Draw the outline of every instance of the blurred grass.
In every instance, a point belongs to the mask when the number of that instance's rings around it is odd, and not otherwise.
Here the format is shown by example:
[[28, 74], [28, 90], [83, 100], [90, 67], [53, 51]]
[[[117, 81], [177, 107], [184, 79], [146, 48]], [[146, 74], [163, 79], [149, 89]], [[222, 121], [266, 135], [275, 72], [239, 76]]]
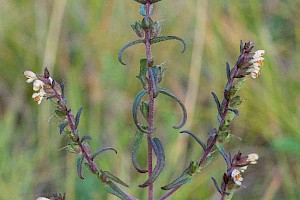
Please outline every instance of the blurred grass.
[[[141, 87], [135, 77], [138, 73], [139, 60], [144, 54], [143, 45], [128, 49], [123, 56], [127, 67], [121, 66], [116, 59], [118, 51], [124, 44], [136, 38], [130, 27], [131, 22], [141, 19], [138, 11], [139, 5], [131, 0], [118, 1], [114, 0], [67, 1], [65, 9], [60, 1], [10, 1], [0, 0], [0, 136], [0, 199], [33, 199], [39, 196], [51, 196], [53, 192], [67, 193], [67, 199], [115, 199], [104, 191], [101, 184], [85, 170], [85, 181], [79, 180], [76, 175], [74, 156], [60, 149], [66, 144], [66, 139], [58, 134], [57, 122], [53, 115], [53, 105], [45, 101], [38, 107], [31, 99], [31, 86], [25, 83], [23, 71], [27, 69], [41, 73], [44, 67], [48, 67], [57, 81], [65, 79], [68, 103], [75, 113], [83, 104], [85, 106], [80, 126], [81, 134], [93, 136], [91, 145], [94, 150], [110, 145], [118, 149], [118, 154], [107, 153], [98, 158], [98, 162], [101, 167], [116, 174], [132, 186], [128, 191], [142, 199], [146, 198], [145, 190], [135, 187], [147, 178], [143, 175], [138, 175], [133, 168], [130, 159], [130, 146], [135, 130], [131, 116], [131, 107], [134, 97]], [[153, 52], [157, 63], [163, 63], [168, 69], [162, 86], [169, 88], [188, 103], [187, 107], [192, 111], [188, 121], [188, 127], [202, 138], [206, 138], [207, 131], [217, 125], [216, 112], [210, 92], [214, 91], [221, 97], [225, 81], [225, 60], [233, 65], [238, 56], [240, 39], [256, 41], [256, 49], [266, 49], [265, 64], [262, 70], [262, 75], [256, 80], [248, 80], [240, 93], [244, 101], [240, 109], [240, 115], [234, 122], [232, 132], [243, 140], [236, 140], [225, 146], [232, 153], [241, 150], [244, 154], [256, 152], [261, 156], [258, 165], [250, 167], [244, 177], [246, 188], [240, 189], [233, 199], [300, 199], [300, 148], [300, 122], [300, 95], [299, 57], [300, 43], [299, 0], [266, 0], [262, 1], [226, 0], [207, 1], [193, 0], [189, 1], [179, 0], [172, 4], [167, 0], [156, 4], [154, 20], [162, 20], [164, 27], [161, 35], [176, 35], [185, 39], [188, 45], [187, 53], [180, 55], [180, 46], [175, 42], [167, 42], [153, 45]], [[167, 161], [165, 169], [156, 184], [156, 188], [169, 182], [186, 167], [188, 162], [200, 156], [199, 147], [195, 142], [171, 128], [179, 119], [180, 111], [173, 110], [175, 103], [164, 97], [157, 98], [156, 113], [157, 135], [162, 138], [166, 151]], [[214, 176], [219, 182], [225, 169], [224, 162], [217, 154], [210, 166], [194, 177], [193, 182], [183, 187], [171, 199], [219, 199], [210, 177]], [[199, 76], [194, 79], [188, 73], [193, 69]], [[190, 87], [193, 96], [185, 96]], [[57, 12], [62, 12], [62, 21], [58, 17]], [[157, 196], [163, 192], [157, 190]], [[145, 156], [142, 151], [140, 158]]]

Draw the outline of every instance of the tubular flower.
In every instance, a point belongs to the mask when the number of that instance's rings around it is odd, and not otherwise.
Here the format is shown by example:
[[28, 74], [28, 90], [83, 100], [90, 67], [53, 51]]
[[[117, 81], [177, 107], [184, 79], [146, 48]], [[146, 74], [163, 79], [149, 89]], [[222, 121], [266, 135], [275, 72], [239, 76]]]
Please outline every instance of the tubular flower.
[[264, 58], [265, 50], [259, 50], [255, 52], [252, 58], [249, 62], [250, 66], [249, 66], [247, 71], [245, 72], [248, 72], [252, 78], [257, 78], [260, 74], [260, 67], [264, 66], [263, 65], [263, 62]]
[[241, 181], [243, 181], [243, 178], [240, 171], [236, 169], [234, 169], [231, 174], [231, 176], [235, 184], [237, 184], [239, 187], [241, 185]]
[[27, 70], [24, 72], [24, 76], [29, 79], [25, 81], [28, 83], [30, 83], [38, 79], [37, 78], [37, 77], [35, 73], [31, 71]]
[[[27, 78], [26, 82], [28, 83], [32, 83], [33, 81], [33, 91], [35, 91], [35, 93], [33, 93], [32, 97], [38, 104], [39, 105], [42, 101], [43, 99], [47, 94], [44, 89], [46, 84], [39, 78], [39, 75], [36, 75], [34, 72], [26, 70], [24, 73], [25, 77]], [[53, 80], [51, 77], [48, 78], [51, 84]]]
[[254, 153], [250, 154], [247, 156], [247, 158], [246, 162], [249, 162], [249, 164], [257, 164], [257, 161], [259, 157], [258, 154]]

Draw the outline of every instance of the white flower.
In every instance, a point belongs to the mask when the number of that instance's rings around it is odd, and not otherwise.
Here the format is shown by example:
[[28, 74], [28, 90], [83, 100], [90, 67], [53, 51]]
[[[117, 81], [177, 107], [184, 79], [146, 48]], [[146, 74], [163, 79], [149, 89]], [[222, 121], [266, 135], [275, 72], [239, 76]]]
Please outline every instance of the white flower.
[[264, 58], [265, 50], [259, 50], [255, 52], [252, 58], [249, 62], [250, 65], [248, 70], [246, 71], [249, 72], [251, 77], [253, 78], [257, 78], [260, 74], [260, 67], [262, 67], [264, 63], [263, 64]]
[[32, 97], [34, 100], [34, 101], [38, 102], [38, 106], [40, 104], [43, 99], [45, 94], [46, 94], [42, 88], [38, 93], [34, 93], [32, 96]]
[[234, 182], [239, 186], [241, 185], [241, 181], [243, 181], [242, 175], [241, 174], [239, 170], [235, 169], [234, 169], [231, 174], [231, 176]]
[[43, 89], [43, 87], [44, 83], [40, 80], [35, 80], [33, 83], [33, 89], [34, 91], [38, 91], [42, 89]]
[[240, 166], [239, 171], [243, 173], [247, 168], [248, 166], [247, 165], [242, 167], [241, 168]]
[[35, 200], [50, 200], [50, 199], [43, 197], [39, 197]]
[[258, 154], [254, 153], [250, 154], [249, 154], [246, 161], [250, 163], [251, 164], [257, 164], [257, 161], [259, 157]]
[[30, 83], [36, 80], [37, 78], [36, 74], [34, 72], [27, 70], [25, 71], [24, 72], [24, 76], [27, 78], [29, 79], [25, 81], [28, 83]]

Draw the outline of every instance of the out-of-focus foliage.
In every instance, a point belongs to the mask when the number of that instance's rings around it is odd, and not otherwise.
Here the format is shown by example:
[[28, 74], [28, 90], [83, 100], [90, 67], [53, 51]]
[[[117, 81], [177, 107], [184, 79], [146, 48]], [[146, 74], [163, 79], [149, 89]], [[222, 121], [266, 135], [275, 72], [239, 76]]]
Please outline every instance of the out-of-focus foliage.
[[[75, 111], [85, 105], [78, 129], [87, 131], [80, 134], [92, 136], [91, 148], [95, 150], [107, 146], [114, 146], [118, 151], [117, 155], [108, 153], [99, 156], [97, 160], [102, 168], [114, 173], [132, 186], [125, 191], [145, 200], [146, 190], [136, 187], [147, 179], [146, 175], [138, 175], [131, 162], [130, 148], [136, 130], [131, 115], [131, 107], [135, 96], [141, 89], [137, 78], [140, 58], [144, 56], [144, 48], [142, 44], [125, 52], [123, 56], [128, 66], [122, 66], [117, 59], [118, 50], [126, 43], [137, 38], [130, 25], [139, 18], [139, 4], [132, 0], [109, 0], [67, 1], [65, 5], [63, 0], [8, 1], [0, 0], [0, 199], [33, 199], [39, 196], [50, 196], [54, 193], [66, 193], [66, 199], [116, 199], [107, 195], [101, 183], [83, 169], [85, 178], [82, 182], [76, 175], [76, 157], [61, 150], [66, 144], [65, 138], [59, 135], [59, 122], [54, 116], [54, 109], [50, 102], [43, 102], [38, 106], [31, 98], [31, 89], [25, 82], [23, 73], [26, 69], [41, 73], [44, 67], [48, 67], [53, 77], [58, 81], [65, 79], [68, 104]], [[238, 55], [240, 39], [255, 41], [256, 49], [266, 49], [265, 66], [261, 69], [262, 75], [256, 80], [248, 80], [240, 94], [244, 104], [239, 108], [240, 114], [234, 121], [232, 132], [238, 138], [224, 147], [234, 153], [240, 150], [245, 154], [255, 152], [261, 155], [257, 165], [252, 167], [245, 173], [243, 183], [247, 188], [240, 188], [233, 199], [300, 199], [300, 194], [297, 186], [300, 185], [300, 105], [300, 55], [300, 20], [300, 0], [253, 0], [249, 1], [239, 0], [189, 0], [165, 0], [156, 4], [153, 19], [162, 21], [163, 27], [161, 35], [176, 35], [185, 39], [188, 46], [186, 53], [180, 54], [181, 47], [178, 43], [168, 42], [153, 45], [153, 52], [157, 64], [165, 62], [163, 66], [167, 68], [163, 85], [185, 100], [189, 113], [187, 127], [201, 138], [206, 138], [208, 131], [217, 124], [217, 113], [211, 91], [221, 95], [226, 82], [225, 65], [227, 60], [232, 66]], [[164, 193], [159, 188], [177, 177], [187, 167], [181, 164], [182, 157], [188, 161], [199, 158], [201, 151], [198, 144], [186, 135], [180, 134], [171, 127], [180, 119], [181, 109], [174, 110], [175, 103], [162, 95], [158, 97], [156, 107], [163, 108], [164, 112], [156, 113], [156, 121], [157, 132], [164, 143], [166, 156], [166, 166], [156, 183], [157, 189], [156, 195]], [[215, 189], [210, 176], [221, 179], [227, 165], [216, 152], [209, 168], [205, 168], [193, 180], [174, 194], [173, 199], [218, 199], [219, 195]], [[137, 154], [139, 161], [147, 155]], [[190, 76], [190, 70], [195, 70]], [[140, 166], [145, 166], [145, 160]]]

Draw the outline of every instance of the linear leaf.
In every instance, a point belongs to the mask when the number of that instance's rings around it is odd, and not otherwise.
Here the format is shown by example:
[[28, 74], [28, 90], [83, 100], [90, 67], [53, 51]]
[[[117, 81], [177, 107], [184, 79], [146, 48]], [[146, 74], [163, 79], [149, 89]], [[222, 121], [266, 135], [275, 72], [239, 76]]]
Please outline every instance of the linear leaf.
[[164, 149], [162, 144], [158, 138], [153, 138], [155, 139], [150, 139], [152, 147], [157, 158], [157, 162], [155, 167], [151, 175], [148, 180], [144, 183], [140, 185], [138, 186], [140, 187], [146, 187], [148, 186], [156, 180], [159, 175], [162, 171], [164, 167], [165, 163], [165, 156]]
[[113, 149], [115, 148], [109, 147], [105, 147], [107, 148], [103, 148], [94, 153], [89, 157], [93, 160], [95, 160], [93, 159], [101, 153], [108, 150], [112, 150], [115, 151], [116, 155], [117, 154], [117, 150]]
[[130, 187], [129, 186], [117, 177], [110, 173], [111, 172], [106, 171], [102, 171], [102, 173], [105, 173], [105, 177], [113, 181], [122, 185], [126, 187]]
[[131, 42], [130, 42], [121, 48], [118, 54], [118, 59], [121, 64], [125, 65], [127, 64], [123, 62], [122, 57], [123, 52], [129, 47], [140, 43], [145, 43], [145, 39], [137, 39], [139, 40], [135, 40]]
[[75, 118], [75, 126], [77, 129], [80, 119], [81, 113], [84, 107], [82, 106], [78, 111]]
[[109, 180], [107, 183], [106, 185], [105, 183], [104, 189], [108, 192], [118, 197], [123, 200], [128, 200], [132, 199], [127, 196], [129, 195], [127, 195], [118, 187], [113, 182]]
[[206, 146], [204, 142], [203, 142], [194, 134], [190, 131], [186, 130], [184, 130], [179, 133], [186, 133], [192, 136], [200, 145], [203, 149], [205, 151], [206, 150]]
[[221, 143], [217, 142], [216, 145], [216, 146], [218, 150], [221, 154], [226, 162], [228, 168], [229, 167], [231, 166], [231, 162], [230, 159]]
[[77, 155], [76, 159], [77, 171], [78, 176], [82, 179], [84, 179], [84, 177], [82, 175], [82, 166], [83, 160], [84, 158], [82, 154], [78, 154], [80, 155]]
[[149, 171], [144, 169], [141, 169], [139, 166], [137, 162], [137, 153], [140, 147], [140, 145], [142, 141], [142, 139], [144, 135], [141, 131], [137, 130], [135, 136], [134, 141], [132, 147], [132, 153], [131, 151], [133, 166], [134, 164], [135, 169], [141, 173], [145, 173]]
[[60, 124], [59, 127], [60, 131], [59, 129], [61, 135], [63, 131], [68, 124], [68, 122], [64, 122]]
[[183, 117], [181, 123], [179, 125], [173, 126], [173, 128], [178, 129], [182, 128], [185, 125], [187, 117], [187, 112], [185, 106], [181, 100], [170, 91], [168, 89], [164, 88], [160, 88], [159, 91], [160, 92], [176, 100], [178, 104], [179, 104], [181, 108], [183, 113]]
[[139, 130], [145, 133], [150, 133], [154, 131], [155, 130], [148, 130], [144, 129], [142, 125], [139, 123], [137, 115], [137, 111], [139, 106], [138, 106], [140, 102], [143, 97], [147, 92], [146, 90], [142, 90], [142, 91], [138, 93], [133, 104], [132, 111], [133, 119], [135, 124]]
[[176, 36], [160, 36], [158, 37], [152, 38], [150, 41], [151, 44], [161, 42], [161, 41], [172, 40], [174, 39], [182, 42], [183, 46], [183, 49], [181, 53], [183, 53], [184, 52], [186, 48], [186, 44], [184, 40], [183, 39]]

